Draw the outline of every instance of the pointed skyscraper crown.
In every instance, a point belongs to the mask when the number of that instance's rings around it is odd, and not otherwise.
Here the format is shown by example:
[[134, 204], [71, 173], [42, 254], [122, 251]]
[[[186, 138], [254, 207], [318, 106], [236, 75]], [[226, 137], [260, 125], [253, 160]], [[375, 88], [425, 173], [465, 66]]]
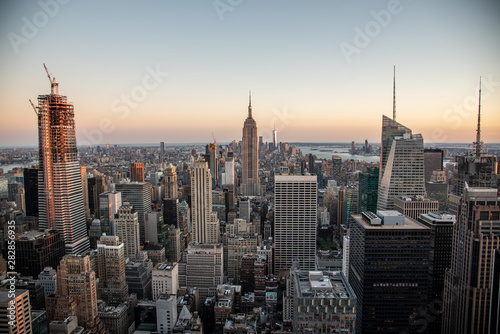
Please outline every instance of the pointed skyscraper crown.
[[478, 112], [477, 131], [476, 136], [476, 140], [474, 143], [476, 156], [480, 156], [482, 154], [483, 148], [483, 143], [481, 140], [480, 120], [481, 112], [481, 78], [480, 76], [479, 93]]

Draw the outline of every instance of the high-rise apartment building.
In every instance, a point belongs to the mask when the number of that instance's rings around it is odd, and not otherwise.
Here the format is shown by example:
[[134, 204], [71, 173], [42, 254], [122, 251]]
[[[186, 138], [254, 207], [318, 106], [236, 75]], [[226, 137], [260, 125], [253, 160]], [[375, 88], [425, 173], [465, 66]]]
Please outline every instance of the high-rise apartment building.
[[[0, 292], [0, 332], [7, 334], [32, 334], [31, 314], [30, 301], [28, 290], [16, 289], [13, 297], [8, 289], [2, 289]], [[15, 315], [15, 320], [8, 316]]]
[[248, 115], [244, 123], [242, 142], [242, 170], [241, 189], [241, 193], [246, 196], [260, 196], [260, 188], [258, 152], [258, 144], [257, 125], [252, 116], [251, 96], [250, 95], [248, 110]]
[[202, 243], [218, 243], [220, 239], [219, 234], [219, 221], [216, 214], [212, 212], [212, 183], [208, 163], [200, 160], [195, 162], [191, 179], [191, 194], [192, 233], [193, 242]]
[[458, 210], [458, 219], [453, 231], [453, 239], [451, 267], [446, 273], [445, 279], [442, 333], [487, 333], [490, 313], [490, 300], [492, 283], [491, 279], [494, 251], [500, 248], [500, 201], [497, 188], [470, 188], [466, 186], [459, 203]]
[[275, 216], [274, 221], [275, 253], [274, 257], [275, 273], [277, 274], [281, 271], [289, 270], [294, 260], [298, 260], [302, 270], [315, 270], [316, 238], [317, 204], [317, 179], [315, 175], [275, 175], [275, 196], [274, 200]]
[[102, 235], [97, 243], [99, 281], [98, 288], [100, 298], [110, 305], [118, 305], [126, 300], [128, 296], [128, 287], [126, 283], [125, 270], [125, 263], [124, 244], [120, 241], [118, 236], [110, 236]]
[[130, 176], [131, 174], [130, 180], [133, 182], [144, 182], [144, 164], [142, 163], [131, 163], [130, 168]]
[[51, 78], [51, 94], [39, 95], [37, 111], [38, 115], [39, 159], [40, 167], [38, 177], [39, 225], [41, 229], [54, 229], [60, 231], [63, 235], [67, 254], [80, 254], [90, 249], [89, 240], [87, 235], [85, 211], [81, 180], [81, 174], [77, 151], [74, 110], [73, 104], [67, 101], [67, 97], [59, 94], [58, 87], [55, 78]]
[[378, 201], [378, 210], [392, 210], [394, 207], [394, 198], [400, 196], [425, 196], [424, 166], [423, 137], [419, 134], [412, 134], [411, 130], [384, 115], [383, 118], [381, 152], [380, 171]]
[[140, 250], [139, 229], [138, 214], [132, 206], [126, 201], [119, 209], [114, 221], [114, 227], [115, 235], [119, 237], [120, 242], [123, 242], [124, 246], [124, 253], [125, 257], [134, 257]]
[[364, 212], [360, 215], [353, 215], [354, 220], [350, 228], [349, 273], [349, 281], [357, 298], [358, 303], [356, 325], [356, 332], [365, 333], [389, 333], [414, 332], [422, 327], [411, 322], [428, 303], [429, 273], [430, 229], [422, 224], [395, 211], [378, 211], [376, 216], [373, 212]]

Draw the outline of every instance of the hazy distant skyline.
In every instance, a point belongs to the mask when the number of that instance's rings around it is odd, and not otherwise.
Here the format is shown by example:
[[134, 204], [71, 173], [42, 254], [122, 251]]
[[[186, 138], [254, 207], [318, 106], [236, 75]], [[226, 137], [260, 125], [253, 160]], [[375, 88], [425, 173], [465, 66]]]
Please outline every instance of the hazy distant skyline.
[[91, 1], [47, 0], [24, 2], [9, 0], [0, 4], [1, 56], [0, 146], [37, 146], [37, 120], [28, 100], [50, 92], [50, 85], [42, 64], [46, 64], [59, 83], [59, 92], [74, 103], [78, 144], [166, 143], [211, 142], [213, 133], [218, 142], [241, 140], [243, 123], [247, 115], [248, 91], [252, 90], [253, 115], [260, 134], [269, 142], [274, 126], [278, 131], [278, 141], [299, 142], [380, 142], [382, 115], [392, 116], [392, 69], [396, 64], [397, 121], [422, 134], [425, 142], [472, 142], [475, 138], [479, 76], [483, 77], [482, 120], [482, 139], [486, 142], [500, 142], [500, 44], [498, 39], [500, 6], [497, 1], [409, 1], [286, 1], [224, 0], [189, 2], [185, 1]]

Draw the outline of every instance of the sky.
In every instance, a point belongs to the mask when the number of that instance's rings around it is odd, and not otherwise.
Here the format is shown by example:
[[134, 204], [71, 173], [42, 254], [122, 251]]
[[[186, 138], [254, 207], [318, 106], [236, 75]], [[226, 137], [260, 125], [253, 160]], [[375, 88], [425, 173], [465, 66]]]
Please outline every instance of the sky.
[[135, 143], [202, 143], [241, 140], [243, 123], [247, 115], [249, 89], [252, 95], [253, 116], [265, 141], [270, 141], [273, 128], [278, 131], [279, 141], [296, 142], [380, 142], [382, 115], [392, 116], [393, 92], [393, 66], [396, 66], [396, 99], [397, 121], [422, 134], [426, 143], [474, 142], [476, 133], [479, 80], [482, 76], [482, 138], [486, 143], [500, 142], [500, 6], [496, 0], [467, 1], [463, 0], [312, 1], [278, 0], [137, 1], [51, 0], [28, 1], [6, 0], [0, 3], [0, 146], [37, 146], [37, 119], [28, 99], [36, 103], [37, 95], [50, 93], [50, 84], [44, 69], [43, 62], [59, 84], [59, 92], [74, 103], [78, 145], [91, 145]]

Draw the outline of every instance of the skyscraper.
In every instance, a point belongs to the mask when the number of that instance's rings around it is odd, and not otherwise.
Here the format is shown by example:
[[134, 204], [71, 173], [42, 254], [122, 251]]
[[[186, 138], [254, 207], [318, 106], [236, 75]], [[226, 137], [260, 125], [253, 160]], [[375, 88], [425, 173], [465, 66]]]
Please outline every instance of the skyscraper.
[[481, 137], [481, 83], [480, 81], [479, 91], [478, 114], [476, 137], [476, 141], [473, 143], [475, 152], [456, 157], [457, 169], [453, 176], [449, 199], [449, 209], [454, 215], [457, 211], [456, 202], [457, 204], [464, 191], [466, 184], [470, 187], [499, 188], [498, 167], [498, 160], [496, 155], [485, 154]]
[[115, 235], [119, 237], [120, 242], [124, 242], [124, 252], [126, 257], [133, 257], [140, 251], [139, 230], [138, 214], [133, 207], [129, 203], [125, 202], [119, 209], [114, 222], [114, 227]]
[[125, 265], [124, 244], [120, 241], [118, 236], [109, 236], [103, 235], [97, 243], [98, 262], [99, 282], [98, 287], [100, 298], [111, 305], [117, 305], [125, 301], [128, 296], [128, 287], [126, 283], [125, 270]]
[[470, 188], [466, 185], [458, 207], [458, 219], [453, 230], [453, 239], [451, 267], [446, 273], [445, 278], [442, 333], [487, 333], [490, 313], [491, 279], [494, 251], [500, 248], [500, 199], [497, 194], [497, 188]]
[[85, 213], [86, 219], [89, 219], [91, 216], [89, 204], [88, 189], [88, 185], [87, 170], [85, 166], [80, 166], [81, 171], [81, 175], [82, 189], [84, 201]]
[[359, 184], [358, 207], [358, 212], [368, 211], [375, 212], [377, 207], [378, 191], [379, 168], [371, 168], [369, 167], [366, 173], [359, 173]]
[[212, 184], [210, 172], [207, 162], [199, 160], [195, 162], [191, 179], [191, 192], [192, 196], [191, 200], [192, 204], [191, 210], [192, 218], [192, 229], [193, 241], [200, 243], [219, 243], [219, 222], [216, 214], [212, 212]]
[[305, 176], [299, 175], [275, 175], [275, 217], [274, 222], [275, 226], [274, 230], [275, 242], [275, 272], [277, 275], [280, 271], [289, 270], [294, 260], [299, 260], [300, 268], [304, 270], [315, 270], [316, 236], [317, 206], [317, 179], [315, 175], [309, 175]]
[[144, 182], [144, 164], [142, 163], [132, 163], [130, 166], [131, 173], [131, 177], [130, 180], [133, 181], [140, 182]]
[[114, 233], [112, 226], [115, 216], [122, 204], [121, 192], [112, 191], [114, 192], [107, 192], [99, 194], [99, 214], [98, 218], [100, 219], [101, 227], [101, 232], [111, 235], [115, 234]]
[[337, 183], [337, 185], [340, 185], [342, 176], [341, 172], [342, 162], [342, 158], [338, 156], [334, 155], [332, 155], [332, 177]]
[[38, 177], [39, 193], [39, 225], [41, 229], [56, 229], [63, 234], [67, 254], [79, 254], [89, 250], [90, 245], [86, 229], [85, 209], [82, 188], [80, 166], [78, 162], [73, 104], [68, 102], [66, 96], [59, 95], [57, 82], [49, 76], [51, 83], [51, 93], [46, 95], [39, 95], [37, 111], [38, 115], [39, 147], [39, 161], [40, 167]]
[[241, 193], [246, 196], [260, 196], [260, 189], [258, 151], [258, 144], [257, 125], [252, 116], [251, 95], [249, 98], [248, 115], [244, 123], [242, 142], [242, 170]]
[[[17, 289], [13, 293], [6, 289], [2, 289], [0, 292], [0, 308], [2, 311], [0, 314], [0, 332], [8, 334], [32, 334], [32, 328], [30, 306], [30, 300], [28, 290]], [[12, 320], [9, 316], [10, 314], [15, 315], [15, 321], [12, 322]], [[15, 296], [11, 296], [12, 293]]]
[[164, 222], [169, 225], [172, 224], [178, 227], [178, 186], [177, 175], [175, 167], [170, 163], [169, 163], [164, 171], [164, 177], [163, 181], [164, 185], [164, 196], [163, 201], [164, 207], [163, 212], [164, 218]]
[[278, 143], [278, 138], [276, 129], [274, 127], [273, 132], [273, 151], [275, 150], [279, 150]]
[[32, 167], [30, 168], [24, 168], [24, 182], [25, 194], [26, 212], [26, 216], [38, 216], [38, 167]]
[[[90, 330], [94, 333], [101, 333], [103, 327], [98, 316], [97, 297], [97, 288], [95, 272], [91, 268], [90, 260], [88, 256], [82, 256], [66, 255], [61, 261], [57, 270], [58, 296], [62, 301], [71, 297], [75, 299], [77, 305], [76, 314], [72, 314], [78, 316], [78, 324], [86, 329]], [[64, 319], [55, 319], [59, 321]]]
[[394, 207], [394, 198], [400, 196], [425, 196], [424, 165], [423, 142], [423, 137], [419, 134], [412, 134], [411, 130], [384, 115], [383, 120], [381, 150], [380, 172], [378, 200], [378, 210], [392, 210]]
[[376, 216], [373, 212], [364, 212], [360, 215], [355, 215], [350, 228], [349, 273], [349, 281], [358, 299], [358, 309], [356, 323], [356, 332], [363, 333], [388, 333], [415, 332], [423, 326], [414, 322], [420, 311], [428, 302], [430, 229], [414, 220], [394, 211], [378, 211]]
[[115, 189], [117, 192], [121, 192], [122, 202], [127, 202], [131, 204], [134, 208], [138, 215], [140, 234], [140, 241], [142, 244], [145, 240], [145, 231], [144, 227], [145, 215], [152, 211], [151, 202], [151, 184], [146, 182], [120, 182], [115, 185]]
[[433, 149], [425, 148], [424, 151], [424, 162], [425, 180], [426, 182], [431, 180], [431, 178], [433, 171], [443, 171], [443, 150], [439, 149]]

